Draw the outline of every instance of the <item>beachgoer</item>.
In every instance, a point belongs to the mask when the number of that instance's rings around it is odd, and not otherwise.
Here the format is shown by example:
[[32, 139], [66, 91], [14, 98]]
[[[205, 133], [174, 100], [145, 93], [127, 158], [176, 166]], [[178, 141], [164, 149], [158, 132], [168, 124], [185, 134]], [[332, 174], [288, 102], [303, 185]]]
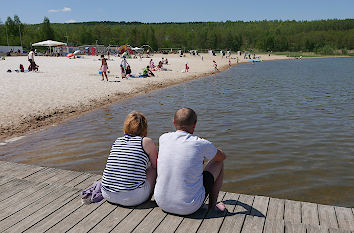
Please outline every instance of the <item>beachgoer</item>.
[[34, 49], [31, 49], [31, 50], [28, 55], [28, 61], [30, 62], [29, 71], [33, 71], [35, 69], [34, 54]]
[[188, 72], [189, 70], [188, 62], [186, 62], [185, 65], [185, 71]]
[[218, 71], [217, 64], [215, 60], [213, 60], [213, 66], [215, 71]]
[[[225, 205], [222, 203], [216, 203], [223, 180], [223, 161], [227, 158], [222, 150], [218, 149], [210, 142], [197, 136], [193, 135], [197, 121], [197, 115], [191, 108], [182, 108], [175, 112], [173, 123], [177, 131], [163, 134], [159, 139], [158, 175], [155, 188], [154, 195], [156, 202], [160, 208], [169, 213], [181, 215], [186, 215], [196, 212], [203, 204], [205, 199], [209, 194], [209, 209], [225, 211]], [[203, 171], [203, 163], [204, 159], [210, 160]]]
[[126, 71], [125, 70], [126, 76], [126, 78], [130, 78], [131, 76], [131, 70], [130, 65], [128, 65]]
[[155, 76], [153, 72], [151, 71], [149, 66], [148, 66], [144, 68], [142, 76], [145, 77]]
[[[125, 118], [123, 133], [124, 131], [124, 136], [117, 138], [113, 144], [103, 173], [102, 182], [102, 194], [105, 199], [110, 202], [125, 206], [136, 206], [150, 199], [153, 193], [156, 180], [156, 162], [158, 154], [156, 147], [152, 139], [146, 137], [148, 127], [147, 120], [143, 114], [135, 111], [133, 111]], [[150, 162], [152, 166], [148, 166]]]
[[168, 65], [168, 59], [166, 57], [165, 62], [165, 64]]
[[161, 70], [163, 66], [163, 65], [162, 61], [159, 61], [158, 68], [157, 66], [158, 70]]
[[104, 81], [104, 77], [105, 75], [107, 82], [108, 80], [107, 72], [108, 66], [106, 58], [104, 58], [104, 55], [101, 55], [101, 66], [100, 70], [101, 68], [102, 81]]
[[121, 63], [120, 67], [121, 71], [121, 77], [122, 79], [126, 78], [126, 71]]
[[125, 56], [121, 62], [121, 66], [122, 65], [125, 70], [128, 64], [129, 66], [128, 61], [127, 63]]
[[231, 60], [229, 59], [228, 63], [231, 68]]
[[155, 66], [153, 60], [154, 59], [150, 59], [149, 66], [151, 69], [155, 68]]

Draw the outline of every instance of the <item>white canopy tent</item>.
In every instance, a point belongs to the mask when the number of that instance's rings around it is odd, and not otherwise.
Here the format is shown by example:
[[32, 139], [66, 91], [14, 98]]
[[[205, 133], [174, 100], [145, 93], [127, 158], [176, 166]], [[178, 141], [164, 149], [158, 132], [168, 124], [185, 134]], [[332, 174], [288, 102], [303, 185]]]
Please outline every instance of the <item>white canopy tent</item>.
[[47, 40], [47, 41], [38, 42], [31, 45], [34, 46], [45, 46], [50, 48], [50, 52], [51, 51], [51, 47], [62, 46], [66, 46], [67, 44], [65, 43], [51, 40]]
[[143, 53], [144, 52], [144, 48], [134, 47], [135, 48], [131, 48], [131, 50], [137, 53]]
[[56, 41], [49, 40], [45, 41], [39, 42], [32, 44], [32, 46], [46, 46], [50, 47], [63, 46], [68, 45], [65, 43]]

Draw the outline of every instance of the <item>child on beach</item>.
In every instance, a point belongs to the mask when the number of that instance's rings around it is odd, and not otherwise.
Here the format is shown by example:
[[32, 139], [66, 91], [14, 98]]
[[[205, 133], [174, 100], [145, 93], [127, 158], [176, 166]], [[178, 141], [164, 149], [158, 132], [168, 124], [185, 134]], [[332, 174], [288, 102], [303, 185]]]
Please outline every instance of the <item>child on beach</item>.
[[125, 70], [126, 76], [127, 79], [131, 77], [131, 70], [130, 65], [128, 65], [126, 71]]
[[185, 71], [188, 72], [189, 70], [188, 62], [186, 62], [185, 65]]
[[122, 64], [120, 65], [121, 71], [121, 77], [122, 79], [126, 78], [126, 73], [125, 69]]
[[101, 68], [102, 79], [100, 80], [104, 81], [104, 76], [105, 76], [107, 81], [108, 81], [107, 70], [108, 68], [107, 61], [104, 57], [104, 55], [101, 55], [101, 66], [100, 70]]
[[213, 60], [213, 64], [215, 72], [216, 71], [218, 71], [217, 64], [215, 60]]

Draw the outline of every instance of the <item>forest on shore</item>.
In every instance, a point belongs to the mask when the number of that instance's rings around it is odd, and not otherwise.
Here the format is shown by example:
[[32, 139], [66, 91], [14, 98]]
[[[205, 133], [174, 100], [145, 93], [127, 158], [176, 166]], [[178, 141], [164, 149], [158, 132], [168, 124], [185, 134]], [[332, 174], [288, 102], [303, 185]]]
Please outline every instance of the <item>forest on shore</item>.
[[314, 52], [320, 54], [345, 54], [354, 49], [354, 19], [334, 19], [311, 21], [280, 20], [243, 22], [243, 21], [209, 22], [167, 23], [114, 22], [52, 23], [46, 16], [41, 24], [24, 24], [16, 14], [13, 18], [9, 17], [5, 22], [0, 21], [0, 45], [23, 45], [24, 49], [29, 49], [32, 43], [50, 39], [65, 42], [72, 46], [94, 44], [107, 45], [119, 45], [128, 44], [132, 46], [140, 46], [148, 44], [155, 50], [163, 48], [202, 49], [228, 49], [234, 51], [244, 50], [253, 51], [267, 51], [280, 52], [284, 51], [299, 52]]

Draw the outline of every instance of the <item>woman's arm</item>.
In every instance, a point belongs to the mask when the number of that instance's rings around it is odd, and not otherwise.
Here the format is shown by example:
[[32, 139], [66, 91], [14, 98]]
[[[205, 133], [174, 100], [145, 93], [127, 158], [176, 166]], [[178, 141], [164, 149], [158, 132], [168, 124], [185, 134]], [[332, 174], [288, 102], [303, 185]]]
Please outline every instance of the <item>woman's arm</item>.
[[149, 159], [151, 163], [153, 168], [156, 169], [157, 167], [157, 163], [158, 153], [155, 144], [151, 138], [145, 137], [143, 139], [143, 149], [145, 150], [149, 157]]

